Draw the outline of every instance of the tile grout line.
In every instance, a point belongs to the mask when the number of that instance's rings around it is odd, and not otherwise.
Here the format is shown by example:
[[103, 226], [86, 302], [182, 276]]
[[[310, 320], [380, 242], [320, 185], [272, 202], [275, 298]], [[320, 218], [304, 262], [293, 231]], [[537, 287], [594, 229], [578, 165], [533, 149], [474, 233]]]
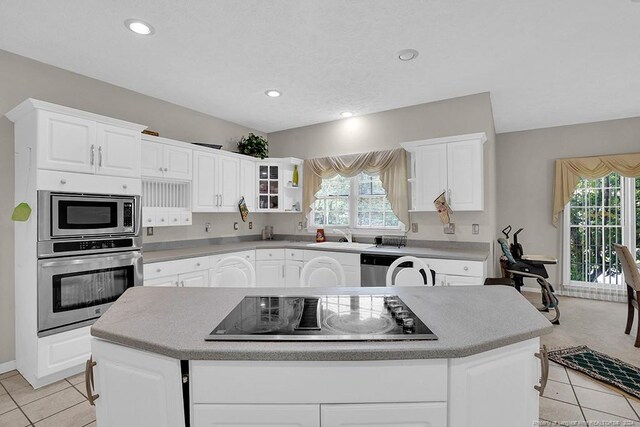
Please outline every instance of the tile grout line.
[[639, 420], [640, 420], [640, 416], [631, 403], [628, 397], [624, 396], [623, 396], [631, 408], [632, 410], [635, 414], [638, 419]]
[[[65, 390], [69, 388], [73, 387], [73, 385], [69, 384], [69, 386], [51, 393], [38, 398], [32, 401], [30, 401], [22, 405], [18, 405], [21, 406], [25, 406], [43, 399], [48, 397], [52, 396], [52, 395]], [[8, 394], [10, 395], [12, 394], [8, 392], [8, 390], [7, 389]], [[27, 387], [22, 387], [25, 388]]]
[[45, 417], [37, 421], [37, 423], [38, 423], [49, 418], [54, 416], [81, 404], [85, 402], [82, 401], [80, 402], [68, 407], [61, 410]]
[[0, 383], [0, 387], [4, 388], [4, 389], [9, 397], [14, 403], [19, 411], [23, 414], [29, 423], [29, 426], [31, 427], [35, 426], [31, 420], [27, 415], [22, 409], [22, 408], [15, 400], [11, 395], [4, 385]]
[[578, 404], [578, 406], [583, 417], [583, 421], [587, 422], [586, 416], [582, 407], [579, 400], [573, 384], [570, 377], [566, 367], [563, 366], [564, 369], [568, 379], [573, 393], [575, 397]]

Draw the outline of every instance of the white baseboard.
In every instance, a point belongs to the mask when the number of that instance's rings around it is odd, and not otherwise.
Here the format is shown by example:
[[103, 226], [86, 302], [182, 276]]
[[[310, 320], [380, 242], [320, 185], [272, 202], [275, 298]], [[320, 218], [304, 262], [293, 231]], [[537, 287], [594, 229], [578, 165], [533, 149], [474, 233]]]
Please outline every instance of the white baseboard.
[[3, 363], [0, 363], [0, 374], [16, 369], [16, 361], [14, 360], [6, 362]]

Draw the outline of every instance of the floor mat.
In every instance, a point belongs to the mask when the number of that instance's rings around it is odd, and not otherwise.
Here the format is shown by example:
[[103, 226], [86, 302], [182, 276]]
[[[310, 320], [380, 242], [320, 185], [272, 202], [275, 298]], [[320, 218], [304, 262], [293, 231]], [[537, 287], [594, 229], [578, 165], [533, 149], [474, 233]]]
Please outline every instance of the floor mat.
[[586, 346], [579, 346], [556, 350], [549, 351], [548, 356], [550, 360], [583, 373], [597, 380], [617, 388], [627, 393], [640, 399], [640, 369], [623, 361], [591, 349]]

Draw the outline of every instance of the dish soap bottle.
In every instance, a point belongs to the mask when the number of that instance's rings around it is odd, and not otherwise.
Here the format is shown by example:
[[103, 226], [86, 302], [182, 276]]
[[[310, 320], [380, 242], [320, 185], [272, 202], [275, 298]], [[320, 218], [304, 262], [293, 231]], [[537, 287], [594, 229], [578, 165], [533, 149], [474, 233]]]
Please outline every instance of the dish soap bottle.
[[298, 166], [296, 165], [294, 165], [294, 167], [292, 179], [292, 186], [294, 187], [298, 187], [299, 181], [299, 177]]

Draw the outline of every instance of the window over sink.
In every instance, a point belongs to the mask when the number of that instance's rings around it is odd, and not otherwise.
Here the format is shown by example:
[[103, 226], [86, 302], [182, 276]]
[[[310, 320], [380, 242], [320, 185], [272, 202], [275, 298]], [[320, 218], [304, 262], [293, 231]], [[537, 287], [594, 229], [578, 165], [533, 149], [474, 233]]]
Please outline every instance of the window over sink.
[[329, 179], [323, 179], [321, 189], [316, 195], [316, 199], [309, 217], [309, 224], [313, 227], [345, 227], [357, 229], [382, 229], [399, 230], [404, 227], [393, 212], [379, 177], [377, 174], [362, 173], [354, 177], [349, 178], [338, 175]]

